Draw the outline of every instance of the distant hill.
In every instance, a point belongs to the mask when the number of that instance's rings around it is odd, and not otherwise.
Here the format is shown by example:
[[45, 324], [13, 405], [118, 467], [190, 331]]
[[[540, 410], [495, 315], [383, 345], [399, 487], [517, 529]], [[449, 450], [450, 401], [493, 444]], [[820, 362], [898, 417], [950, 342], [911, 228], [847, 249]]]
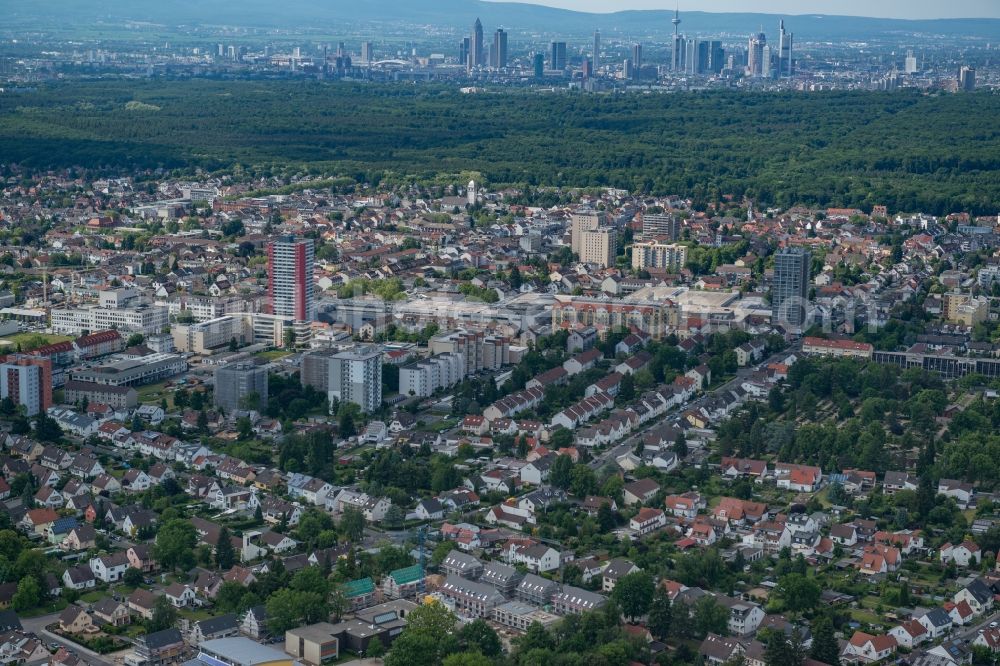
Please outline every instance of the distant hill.
[[[488, 33], [498, 25], [512, 31], [581, 37], [598, 28], [608, 35], [665, 36], [672, 30], [669, 11], [626, 11], [608, 14], [594, 14], [519, 3], [491, 2], [480, 0], [283, 0], [278, 3], [269, 0], [47, 0], [7, 0], [4, 20], [12, 30], [60, 24], [84, 27], [98, 23], [120, 23], [124, 20], [146, 21], [169, 26], [214, 24], [218, 25], [328, 28], [388, 25], [395, 22], [435, 25], [443, 28], [464, 29], [480, 17]], [[803, 40], [867, 39], [913, 33], [944, 36], [992, 38], [1000, 33], [1000, 19], [977, 19], [907, 20], [811, 15], [785, 17], [789, 28]], [[779, 16], [771, 14], [684, 12], [682, 28], [690, 34], [743, 35], [763, 26], [768, 34], [775, 32]]]

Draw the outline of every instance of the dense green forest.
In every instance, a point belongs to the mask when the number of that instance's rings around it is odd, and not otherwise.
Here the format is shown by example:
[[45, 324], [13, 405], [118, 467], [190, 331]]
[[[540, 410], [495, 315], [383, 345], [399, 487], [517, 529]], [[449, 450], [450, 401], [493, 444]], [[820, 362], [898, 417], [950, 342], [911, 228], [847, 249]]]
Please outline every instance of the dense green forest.
[[188, 80], [184, 81], [97, 81], [44, 85], [33, 91], [0, 95], [0, 159], [33, 167], [186, 168], [228, 169], [236, 165], [262, 174], [302, 166], [312, 171], [377, 181], [431, 178], [470, 170], [482, 172], [493, 185], [612, 186], [653, 193], [690, 195], [710, 200], [725, 194], [746, 195], [770, 204], [868, 207], [883, 202], [890, 210], [993, 213], [1000, 198], [1000, 104], [993, 94], [929, 95], [916, 92], [712, 93], [600, 95], [511, 91], [467, 95], [444, 87], [305, 82]]

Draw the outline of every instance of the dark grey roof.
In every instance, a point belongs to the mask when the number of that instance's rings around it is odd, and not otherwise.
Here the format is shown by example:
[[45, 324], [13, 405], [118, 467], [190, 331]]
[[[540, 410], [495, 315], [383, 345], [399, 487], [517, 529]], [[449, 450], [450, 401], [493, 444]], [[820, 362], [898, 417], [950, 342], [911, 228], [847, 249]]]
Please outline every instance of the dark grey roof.
[[558, 592], [560, 588], [559, 584], [553, 581], [534, 574], [528, 573], [519, 584], [517, 589], [522, 592], [534, 594], [551, 592], [552, 593]]
[[443, 566], [458, 571], [464, 571], [470, 569], [475, 569], [483, 566], [481, 561], [473, 556], [454, 550], [448, 554], [443, 562]]
[[179, 630], [175, 628], [170, 628], [139, 637], [137, 640], [141, 641], [147, 648], [154, 650], [176, 643], [182, 642], [182, 637]]
[[0, 611], [0, 631], [22, 630], [22, 625], [15, 611], [11, 610]]
[[480, 578], [481, 581], [496, 584], [503, 584], [509, 581], [518, 579], [523, 575], [514, 568], [504, 564], [492, 560], [485, 565], [483, 574]]
[[949, 626], [952, 622], [951, 618], [948, 613], [938, 606], [926, 613], [925, 617], [930, 621], [933, 626], [938, 627]]
[[631, 572], [635, 565], [631, 561], [620, 558], [615, 558], [610, 561], [603, 572], [603, 577], [615, 580], [624, 576]]
[[221, 632], [234, 630], [238, 628], [238, 620], [235, 614], [231, 613], [209, 618], [196, 623], [203, 636], [209, 636]]
[[989, 586], [980, 579], [974, 579], [969, 585], [965, 586], [969, 593], [980, 603], [986, 603], [993, 596]]

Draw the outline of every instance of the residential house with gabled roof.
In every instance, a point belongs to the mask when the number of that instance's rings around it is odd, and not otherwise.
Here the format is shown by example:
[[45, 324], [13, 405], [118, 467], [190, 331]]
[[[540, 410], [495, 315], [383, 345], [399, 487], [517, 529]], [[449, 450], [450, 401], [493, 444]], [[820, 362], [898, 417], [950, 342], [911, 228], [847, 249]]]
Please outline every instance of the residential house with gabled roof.
[[928, 611], [916, 619], [922, 624], [927, 631], [927, 639], [932, 641], [946, 635], [952, 630], [953, 624], [952, 619], [947, 611], [942, 608], [938, 607]]
[[959, 626], [964, 626], [972, 623], [976, 615], [972, 608], [965, 600], [957, 603], [950, 602], [946, 602], [943, 607], [948, 611], [954, 625]]
[[91, 606], [93, 617], [103, 625], [110, 625], [115, 627], [129, 625], [131, 617], [128, 609], [125, 604], [110, 597], [106, 597]]
[[767, 462], [762, 460], [728, 457], [723, 457], [720, 464], [720, 472], [724, 478], [732, 479], [743, 477], [749, 477], [755, 479], [762, 479], [767, 476], [768, 470]]
[[240, 632], [249, 637], [256, 640], [260, 640], [267, 637], [269, 634], [267, 626], [267, 616], [266, 607], [262, 604], [250, 608], [245, 612], [240, 621]]
[[51, 486], [46, 485], [41, 487], [35, 494], [33, 498], [36, 506], [58, 510], [64, 506], [65, 502], [65, 498], [61, 493]]
[[513, 565], [522, 564], [530, 571], [537, 573], [542, 573], [558, 569], [560, 565], [560, 552], [551, 547], [543, 544], [535, 544], [523, 545], [513, 544], [506, 551], [507, 562]]
[[99, 632], [99, 627], [95, 624], [91, 615], [83, 608], [75, 604], [71, 604], [62, 611], [59, 615], [58, 621], [60, 631], [69, 634], [93, 634]]
[[373, 581], [369, 576], [364, 578], [344, 583], [340, 586], [341, 591], [353, 610], [365, 608], [374, 604], [377, 600], [377, 589]]
[[54, 445], [45, 446], [38, 461], [42, 466], [55, 471], [60, 471], [68, 469], [71, 465], [73, 461], [73, 457], [69, 452]]
[[70, 473], [84, 479], [91, 479], [105, 473], [104, 468], [93, 454], [85, 453], [79, 453], [73, 460], [69, 469]]
[[844, 648], [843, 656], [849, 660], [867, 664], [874, 663], [887, 659], [895, 653], [897, 646], [895, 639], [890, 635], [886, 634], [880, 635], [874, 635], [856, 630]]
[[37, 534], [44, 536], [53, 523], [59, 519], [59, 515], [50, 508], [40, 508], [27, 511], [21, 522], [21, 526], [32, 531]]
[[208, 640], [215, 640], [235, 636], [240, 633], [240, 622], [235, 614], [229, 613], [194, 622], [188, 635], [188, 642], [195, 647]]
[[164, 591], [165, 596], [174, 607], [181, 608], [186, 607], [195, 603], [196, 597], [196, 592], [192, 586], [175, 582], [167, 586]]
[[972, 503], [975, 492], [974, 486], [970, 483], [960, 481], [951, 479], [940, 479], [938, 484], [937, 493], [953, 499], [962, 510], [967, 509]]
[[107, 474], [100, 474], [91, 481], [91, 485], [94, 490], [101, 495], [110, 496], [122, 491], [122, 486], [119, 480], [114, 477]]
[[531, 604], [535, 606], [542, 607], [550, 605], [553, 597], [560, 591], [560, 585], [554, 581], [529, 573], [523, 577], [515, 589], [515, 598], [519, 601]]
[[675, 517], [689, 520], [693, 520], [697, 515], [700, 509], [704, 508], [705, 503], [700, 494], [694, 491], [690, 491], [680, 495], [670, 495], [665, 498], [665, 506], [667, 511]]
[[898, 646], [910, 650], [927, 640], [928, 632], [926, 628], [916, 619], [911, 619], [905, 621], [889, 630], [888, 634], [892, 636], [896, 641]]
[[623, 501], [626, 506], [630, 506], [636, 504], [642, 504], [649, 501], [659, 492], [660, 488], [659, 484], [654, 480], [650, 478], [645, 478], [634, 481], [625, 485], [623, 489]]
[[120, 551], [118, 552], [90, 559], [90, 567], [97, 579], [107, 583], [117, 582], [123, 576], [129, 565], [128, 559], [125, 552]]
[[994, 595], [991, 588], [982, 579], [978, 578], [973, 580], [954, 595], [952, 599], [954, 603], [958, 604], [964, 601], [967, 603], [976, 615], [981, 615], [992, 610], [994, 606]]
[[153, 557], [151, 547], [145, 544], [135, 544], [127, 549], [126, 554], [130, 567], [137, 569], [145, 573], [149, 573], [154, 571], [159, 567]]
[[64, 586], [71, 589], [78, 590], [90, 589], [96, 587], [96, 579], [91, 568], [87, 565], [81, 565], [70, 567], [62, 574], [62, 581]]
[[953, 561], [957, 566], [967, 567], [973, 564], [978, 565], [981, 561], [982, 552], [980, 546], [971, 540], [967, 540], [957, 545], [953, 545], [949, 542], [942, 545], [939, 551], [939, 556], [941, 563], [946, 564]]
[[607, 599], [603, 595], [572, 586], [565, 585], [562, 590], [553, 596], [552, 604], [554, 612], [559, 615], [581, 614], [598, 609], [606, 603]]
[[818, 489], [823, 477], [822, 472], [819, 467], [778, 462], [775, 466], [776, 485], [780, 488], [798, 492], [814, 492]]
[[287, 481], [287, 488], [289, 496], [300, 499], [311, 504], [320, 505], [327, 503], [327, 497], [334, 488], [330, 484], [320, 479], [299, 474], [292, 474]]
[[96, 543], [96, 530], [89, 524], [73, 526], [59, 544], [61, 549], [68, 552], [82, 551], [94, 548]]
[[383, 593], [390, 599], [399, 599], [415, 596], [419, 588], [424, 585], [425, 575], [424, 569], [418, 564], [395, 570], [389, 573], [383, 581]]
[[607, 562], [602, 572], [601, 591], [608, 593], [612, 592], [620, 579], [632, 573], [640, 571], [639, 567], [629, 560], [622, 558], [616, 558]]
[[638, 536], [642, 536], [662, 528], [667, 524], [666, 517], [663, 511], [659, 509], [647, 507], [643, 507], [629, 520], [629, 528]]
[[128, 469], [122, 477], [121, 481], [123, 489], [128, 492], [143, 492], [152, 486], [152, 480], [145, 472], [138, 468]]
[[883, 481], [883, 493], [886, 495], [892, 495], [901, 490], [907, 490], [916, 491], [918, 486], [918, 479], [909, 473], [896, 471], [886, 471]]
[[61, 473], [38, 464], [33, 464], [30, 468], [29, 472], [35, 479], [38, 486], [46, 486], [44, 485], [57, 486], [61, 479]]

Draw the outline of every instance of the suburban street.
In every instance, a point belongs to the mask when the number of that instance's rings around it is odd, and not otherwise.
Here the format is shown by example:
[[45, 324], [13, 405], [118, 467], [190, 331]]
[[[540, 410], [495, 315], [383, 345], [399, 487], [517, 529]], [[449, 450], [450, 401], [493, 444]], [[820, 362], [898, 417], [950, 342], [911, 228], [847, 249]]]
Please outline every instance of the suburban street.
[[76, 654], [86, 662], [95, 666], [115, 666], [115, 661], [107, 655], [101, 655], [70, 641], [44, 629], [48, 625], [58, 622], [59, 614], [54, 613], [47, 615], [22, 619], [22, 625], [26, 631], [34, 633], [41, 639], [46, 646], [55, 643]]
[[661, 417], [649, 422], [633, 433], [619, 444], [595, 456], [588, 464], [593, 470], [598, 470], [608, 463], [613, 463], [620, 456], [634, 449], [637, 443], [647, 431], [661, 424], [667, 419], [679, 412], [698, 408], [710, 400], [716, 395], [734, 389], [757, 370], [777, 361], [796, 351], [796, 345], [772, 355], [754, 366], [739, 369], [735, 377], [724, 384], [701, 395], [688, 403], [669, 411]]

